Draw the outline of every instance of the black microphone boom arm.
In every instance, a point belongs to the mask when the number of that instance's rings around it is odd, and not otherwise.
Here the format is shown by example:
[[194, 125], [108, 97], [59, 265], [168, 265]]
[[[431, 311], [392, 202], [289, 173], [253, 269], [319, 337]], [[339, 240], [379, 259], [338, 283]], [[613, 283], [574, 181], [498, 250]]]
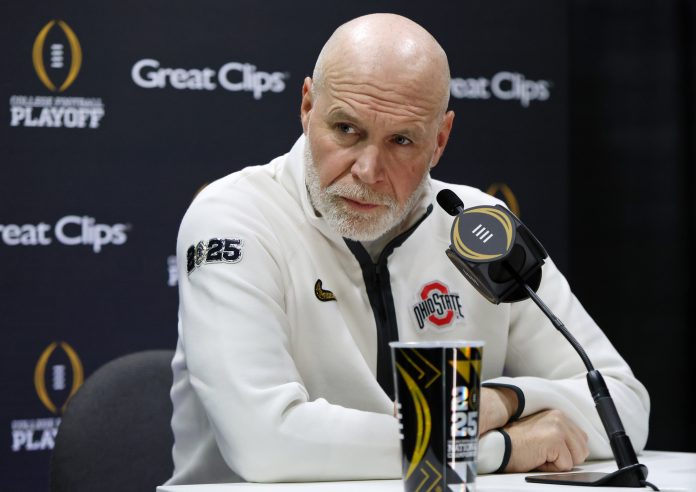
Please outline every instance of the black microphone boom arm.
[[592, 472], [541, 475], [525, 477], [528, 482], [574, 485], [638, 487], [650, 486], [657, 489], [646, 481], [648, 470], [646, 466], [639, 463], [632, 444], [626, 433], [607, 386], [600, 373], [593, 366], [585, 351], [573, 336], [536, 293], [541, 283], [542, 266], [548, 255], [542, 245], [515, 215], [502, 206], [481, 206], [465, 209], [460, 199], [450, 189], [438, 192], [437, 201], [450, 215], [455, 216], [451, 232], [451, 245], [446, 251], [447, 256], [477, 291], [492, 303], [515, 302], [530, 298], [569, 342], [581, 358], [587, 370], [587, 381], [598, 414], [608, 437], [618, 470], [609, 474]]

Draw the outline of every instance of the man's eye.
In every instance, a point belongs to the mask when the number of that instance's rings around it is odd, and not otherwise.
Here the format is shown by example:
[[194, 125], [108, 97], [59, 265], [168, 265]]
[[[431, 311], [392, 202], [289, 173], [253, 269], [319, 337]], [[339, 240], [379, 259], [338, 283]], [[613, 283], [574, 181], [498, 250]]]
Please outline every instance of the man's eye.
[[401, 135], [396, 135], [394, 138], [394, 142], [398, 145], [403, 146], [411, 144], [412, 142], [410, 139]]
[[355, 129], [350, 125], [345, 123], [338, 123], [337, 125], [336, 123], [336, 128], [342, 133], [348, 134], [352, 134], [357, 133]]

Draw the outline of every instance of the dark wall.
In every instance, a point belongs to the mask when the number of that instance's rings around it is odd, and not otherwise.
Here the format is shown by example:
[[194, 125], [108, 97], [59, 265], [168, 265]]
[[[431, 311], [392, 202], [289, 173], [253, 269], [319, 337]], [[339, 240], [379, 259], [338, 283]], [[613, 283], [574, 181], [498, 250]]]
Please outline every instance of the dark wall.
[[[176, 340], [177, 290], [175, 264], [171, 264], [179, 221], [199, 187], [246, 165], [262, 163], [286, 151], [300, 134], [299, 109], [301, 82], [311, 71], [322, 44], [339, 24], [363, 13], [393, 10], [416, 19], [437, 36], [450, 55], [453, 80], [451, 106], [457, 114], [449, 147], [434, 176], [498, 191], [536, 231], [563, 270], [567, 270], [568, 184], [567, 147], [566, 6], [553, 0], [525, 2], [478, 1], [439, 10], [417, 1], [338, 4], [316, 0], [300, 2], [164, 1], [64, 2], [3, 2], [0, 40], [7, 49], [0, 59], [0, 99], [8, 105], [0, 130], [2, 173], [0, 188], [0, 322], [8, 343], [0, 364], [0, 430], [5, 444], [0, 450], [0, 470], [5, 490], [45, 490], [48, 460], [64, 403], [82, 380], [105, 362], [125, 353], [152, 348], [173, 348]], [[543, 174], [548, 187], [539, 195], [535, 175]], [[227, 69], [226, 84], [218, 77]]]
[[695, 2], [677, 1], [582, 1], [570, 2], [570, 224], [571, 252], [570, 270], [575, 291], [647, 387], [653, 400], [648, 448], [696, 451], [693, 394], [695, 388], [694, 285], [695, 178], [694, 73], [696, 66], [694, 42]]
[[[542, 241], [581, 298], [649, 388], [655, 403], [651, 447], [694, 450], [682, 431], [692, 409], [676, 387], [692, 388], [688, 307], [693, 236], [693, 160], [693, 66], [692, 7], [680, 2], [566, 3], [555, 0], [476, 0], [437, 8], [415, 0], [337, 4], [315, 0], [299, 2], [167, 1], [67, 1], [2, 2], [0, 40], [5, 49], [0, 61], [0, 100], [7, 104], [0, 131], [0, 326], [7, 342], [0, 363], [0, 432], [5, 443], [0, 452], [3, 490], [45, 490], [48, 460], [64, 403], [82, 380], [107, 361], [129, 352], [154, 348], [173, 348], [176, 340], [177, 276], [172, 260], [179, 220], [199, 187], [248, 164], [262, 163], [288, 150], [299, 134], [299, 90], [326, 38], [338, 24], [363, 13], [392, 10], [409, 16], [434, 33], [449, 54], [453, 78], [451, 106], [457, 114], [448, 150], [433, 176], [474, 185], [505, 199]], [[161, 69], [185, 69], [185, 83], [155, 77], [152, 67], [133, 71], [142, 60], [156, 60]], [[585, 254], [598, 248], [590, 239], [599, 229], [604, 242], [600, 258]], [[226, 89], [217, 78], [225, 65], [229, 69]], [[596, 280], [594, 263], [609, 273]]]

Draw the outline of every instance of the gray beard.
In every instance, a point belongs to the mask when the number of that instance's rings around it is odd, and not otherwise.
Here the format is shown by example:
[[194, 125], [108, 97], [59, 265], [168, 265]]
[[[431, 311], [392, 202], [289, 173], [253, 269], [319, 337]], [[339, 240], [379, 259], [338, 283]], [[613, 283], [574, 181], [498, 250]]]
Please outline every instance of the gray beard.
[[[428, 185], [429, 168], [424, 174], [419, 184], [403, 205], [399, 206], [397, 200], [390, 196], [375, 192], [365, 185], [360, 183], [335, 183], [324, 188], [321, 184], [308, 140], [306, 140], [304, 149], [305, 165], [305, 181], [312, 206], [324, 218], [331, 229], [343, 237], [358, 241], [373, 241], [402, 224], [415, 207]], [[382, 205], [375, 210], [364, 211], [360, 212], [350, 209], [341, 197]]]

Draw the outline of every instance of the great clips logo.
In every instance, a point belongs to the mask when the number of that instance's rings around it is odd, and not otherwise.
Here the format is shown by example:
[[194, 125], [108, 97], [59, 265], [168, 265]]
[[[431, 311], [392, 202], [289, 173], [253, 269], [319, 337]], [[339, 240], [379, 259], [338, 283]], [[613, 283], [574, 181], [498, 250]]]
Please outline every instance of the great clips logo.
[[537, 80], [528, 79], [523, 73], [504, 71], [499, 71], [490, 78], [484, 77], [471, 77], [467, 78], [455, 77], [451, 79], [450, 88], [451, 96], [456, 99], [488, 99], [492, 97], [499, 100], [516, 101], [524, 108], [528, 108], [532, 102], [541, 102], [549, 100], [551, 96], [551, 89], [553, 82], [541, 79]]
[[260, 100], [266, 92], [279, 93], [285, 91], [288, 73], [278, 72], [267, 72], [260, 70], [254, 65], [248, 63], [230, 62], [225, 64], [217, 70], [208, 67], [202, 68], [173, 68], [163, 67], [158, 60], [148, 58], [137, 61], [133, 66], [131, 72], [131, 77], [134, 83], [140, 87], [147, 89], [160, 89], [171, 88], [179, 90], [198, 90], [213, 91], [219, 87], [231, 92], [244, 92], [251, 93], [254, 99]]
[[59, 243], [66, 246], [77, 246], [81, 245], [90, 246], [94, 253], [99, 253], [107, 245], [119, 246], [126, 243], [131, 225], [122, 223], [110, 224], [98, 223], [94, 217], [86, 216], [68, 215], [58, 220], [54, 226], [44, 222], [36, 224], [0, 224], [0, 245], [13, 246], [51, 246], [55, 240]]
[[462, 307], [459, 293], [451, 293], [446, 285], [439, 281], [432, 281], [424, 286], [421, 290], [419, 296], [419, 300], [412, 308], [419, 330], [424, 330], [428, 323], [434, 327], [440, 329], [444, 328], [452, 324], [454, 320], [463, 318]]

